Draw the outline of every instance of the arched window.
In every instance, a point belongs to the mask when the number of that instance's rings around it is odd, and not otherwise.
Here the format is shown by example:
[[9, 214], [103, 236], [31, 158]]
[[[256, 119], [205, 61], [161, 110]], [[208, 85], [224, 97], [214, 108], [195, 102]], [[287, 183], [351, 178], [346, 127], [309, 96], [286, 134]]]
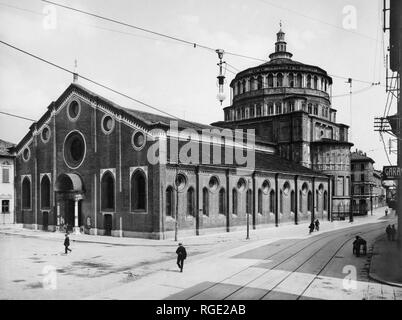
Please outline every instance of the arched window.
[[166, 215], [169, 216], [173, 217], [174, 208], [174, 192], [173, 187], [169, 186], [166, 190]]
[[114, 210], [115, 206], [115, 196], [114, 178], [111, 172], [107, 171], [102, 177], [101, 184], [101, 209], [104, 210]]
[[301, 88], [302, 86], [302, 76], [299, 72], [299, 74], [297, 74], [296, 81], [296, 87], [297, 87]]
[[30, 209], [31, 207], [31, 183], [29, 178], [27, 177], [26, 176], [23, 180], [22, 185], [22, 208], [25, 209]]
[[273, 190], [271, 190], [269, 197], [269, 205], [270, 203], [269, 210], [272, 213], [276, 212], [275, 211], [275, 191]]
[[295, 193], [292, 189], [291, 194], [291, 212], [295, 213]]
[[262, 115], [262, 108], [260, 104], [258, 104], [256, 110], [256, 115], [257, 117]]
[[258, 76], [257, 79], [257, 89], [259, 90], [263, 88], [263, 81], [261, 76]]
[[279, 87], [282, 87], [283, 85], [283, 76], [280, 72], [278, 75], [277, 73], [277, 85], [275, 86]]
[[246, 87], [246, 81], [247, 80], [243, 79], [242, 84], [242, 92], [245, 93], [247, 88]]
[[239, 214], [238, 213], [238, 201], [237, 190], [234, 188], [232, 191], [232, 213], [235, 215]]
[[317, 76], [314, 76], [313, 87], [315, 89], [319, 88], [318, 87], [318, 80]]
[[272, 88], [273, 86], [273, 76], [274, 75], [270, 74], [268, 76], [268, 88]]
[[242, 89], [241, 91], [242, 87], [240, 80], [238, 83], [237, 81], [237, 93], [240, 94], [242, 93]]
[[310, 191], [308, 192], [307, 203], [307, 210], [311, 212], [313, 211], [312, 204], [312, 192]]
[[311, 114], [312, 112], [312, 105], [310, 102], [308, 105], [308, 113]]
[[50, 181], [47, 175], [46, 175], [42, 178], [40, 187], [41, 203], [41, 208], [50, 208]]
[[272, 103], [268, 105], [268, 114], [270, 115], [274, 114], [274, 106]]
[[205, 186], [203, 189], [203, 214], [207, 216], [209, 216], [209, 192], [207, 188]]
[[323, 206], [323, 210], [327, 211], [328, 209], [328, 194], [326, 190], [324, 193]]
[[311, 75], [308, 75], [307, 78], [307, 88], [311, 88]]
[[276, 114], [281, 114], [282, 112], [282, 106], [280, 102], [278, 102], [274, 105], [276, 105]]
[[219, 213], [221, 214], [225, 214], [226, 204], [226, 194], [224, 189], [222, 187], [219, 192]]
[[138, 170], [132, 175], [131, 180], [131, 209], [132, 211], [137, 210], [146, 210], [146, 204], [147, 200], [146, 193], [146, 179], [145, 174], [140, 170]]
[[249, 188], [249, 190], [247, 190], [246, 199], [246, 213], [251, 214], [252, 210], [252, 192]]
[[292, 89], [294, 86], [294, 76], [295, 75], [291, 74], [289, 76], [289, 85]]
[[263, 212], [263, 205], [262, 200], [263, 194], [262, 196], [262, 191], [260, 188], [258, 191], [258, 213], [262, 214]]
[[187, 192], [187, 214], [194, 217], [195, 215], [195, 193], [193, 187], [190, 187]]
[[303, 212], [303, 194], [301, 189], [299, 192], [299, 212]]

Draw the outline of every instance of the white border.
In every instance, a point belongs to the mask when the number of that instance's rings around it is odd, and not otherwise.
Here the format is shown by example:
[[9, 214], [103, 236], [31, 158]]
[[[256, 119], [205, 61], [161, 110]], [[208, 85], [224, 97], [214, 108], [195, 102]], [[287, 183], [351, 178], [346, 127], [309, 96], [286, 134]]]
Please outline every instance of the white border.
[[[107, 135], [111, 134], [114, 131], [115, 127], [115, 123], [116, 123], [115, 119], [112, 115], [105, 113], [102, 118], [101, 121], [101, 129], [104, 134]], [[113, 122], [112, 124], [112, 128], [108, 131], [104, 128], [104, 121], [106, 117], [110, 117], [111, 118]]]
[[[50, 128], [46, 123], [41, 130], [40, 135], [40, 137], [43, 143], [45, 144], [50, 141], [51, 135], [51, 130]], [[43, 131], [46, 129], [48, 129], [49, 133], [48, 139], [46, 141], [43, 137]]]
[[[62, 150], [63, 159], [68, 168], [72, 169], [76, 169], [80, 167], [84, 161], [86, 157], [87, 150], [85, 136], [78, 130], [75, 129], [69, 132], [68, 132], [64, 138]], [[84, 154], [82, 159], [80, 163], [75, 167], [70, 166], [66, 160], [65, 157], [65, 144], [68, 137], [75, 132], [76, 132], [82, 136], [84, 143]]]
[[[79, 119], [81, 112], [82, 106], [81, 108], [81, 103], [79, 99], [71, 98], [69, 102], [68, 103], [66, 110], [67, 116], [71, 122], [75, 122]], [[78, 112], [76, 117], [74, 118], [73, 119], [70, 115], [70, 107], [71, 105], [74, 101], [78, 103]]]
[[[145, 147], [147, 140], [146, 134], [141, 130], [138, 130], [138, 129], [134, 131], [131, 137], [131, 143], [134, 149], [134, 150], [139, 151], [143, 149]], [[141, 147], [137, 147], [134, 142], [134, 137], [137, 132], [138, 134], [138, 132], [142, 133], [144, 137], [144, 142], [142, 146]]]

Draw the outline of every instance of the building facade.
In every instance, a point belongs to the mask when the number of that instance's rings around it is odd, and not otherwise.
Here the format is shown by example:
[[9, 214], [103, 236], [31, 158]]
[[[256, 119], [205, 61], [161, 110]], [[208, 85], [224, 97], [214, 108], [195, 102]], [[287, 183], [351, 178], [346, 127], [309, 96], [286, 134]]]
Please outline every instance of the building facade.
[[375, 161], [371, 158], [367, 156], [367, 154], [360, 150], [357, 150], [351, 153], [352, 183], [352, 192], [353, 214], [356, 215], [365, 215], [373, 209], [384, 206], [386, 201], [386, 191], [382, 184], [382, 173], [374, 169], [374, 165]]
[[[332, 205], [332, 180], [324, 174], [278, 156], [276, 144], [259, 142], [254, 145], [243, 144], [256, 155], [252, 166], [245, 166], [232, 161], [236, 156], [239, 146], [230, 142], [219, 127], [198, 124], [125, 108], [99, 96], [74, 82], [62, 94], [58, 99], [50, 104], [42, 117], [30, 127], [29, 131], [13, 150], [16, 157], [16, 221], [29, 228], [49, 230], [71, 230], [89, 234], [153, 238], [157, 239], [173, 237], [176, 229], [180, 235], [197, 235], [209, 232], [237, 230], [249, 224], [251, 229], [293, 223], [308, 223], [313, 219], [330, 220]], [[217, 163], [204, 155], [216, 152], [221, 160]]]
[[288, 52], [284, 33], [281, 29], [277, 34], [277, 41], [275, 45], [275, 52], [269, 55], [270, 60], [258, 66], [247, 69], [238, 73], [230, 83], [231, 93], [231, 105], [224, 109], [224, 121], [214, 123], [213, 125], [229, 128], [255, 129], [256, 136], [267, 142], [275, 143], [280, 156], [290, 161], [331, 176], [332, 182], [332, 213], [334, 218], [349, 212], [351, 187], [350, 180], [351, 171], [350, 164], [350, 149], [353, 144], [348, 141], [348, 126], [336, 122], [336, 111], [331, 104], [332, 78], [321, 68], [292, 60], [292, 54]]
[[14, 147], [14, 144], [0, 139], [0, 201], [1, 207], [0, 224], [10, 224], [15, 222], [14, 211], [14, 157], [8, 149]]

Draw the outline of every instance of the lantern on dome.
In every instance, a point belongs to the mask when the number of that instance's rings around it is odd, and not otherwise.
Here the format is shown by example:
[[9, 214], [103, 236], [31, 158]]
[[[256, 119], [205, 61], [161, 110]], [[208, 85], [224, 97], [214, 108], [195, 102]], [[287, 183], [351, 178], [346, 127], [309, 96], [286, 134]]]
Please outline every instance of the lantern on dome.
[[218, 54], [219, 62], [217, 65], [219, 66], [219, 75], [217, 76], [218, 82], [218, 91], [217, 98], [221, 105], [222, 105], [222, 103], [226, 98], [224, 91], [225, 76], [223, 73], [223, 64], [226, 63], [222, 61], [224, 52], [225, 51], [221, 49], [217, 49], [216, 52]]

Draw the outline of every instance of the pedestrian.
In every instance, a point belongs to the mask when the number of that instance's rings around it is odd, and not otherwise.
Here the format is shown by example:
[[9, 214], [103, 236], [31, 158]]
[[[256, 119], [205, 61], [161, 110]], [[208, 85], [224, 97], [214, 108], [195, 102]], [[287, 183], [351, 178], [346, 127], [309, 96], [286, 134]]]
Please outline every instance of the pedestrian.
[[179, 243], [179, 246], [176, 251], [177, 257], [177, 264], [180, 270], [180, 272], [183, 272], [184, 259], [185, 260], [187, 256], [187, 253], [185, 247], [181, 244], [183, 243]]
[[396, 233], [397, 231], [395, 227], [395, 224], [393, 224], [391, 230], [391, 240], [394, 241], [395, 241]]
[[318, 219], [316, 219], [314, 225], [315, 223], [315, 230], [318, 231], [319, 231], [319, 227], [320, 223]]
[[311, 224], [309, 226], [309, 234], [311, 234], [314, 230], [315, 226], [313, 222], [311, 222]]
[[392, 235], [392, 230], [391, 225], [388, 225], [386, 228], [386, 232], [388, 241], [391, 241], [392, 238], [391, 233]]
[[353, 244], [353, 254], [355, 254], [358, 258], [360, 254], [360, 245], [359, 238], [361, 237], [357, 236], [356, 236], [354, 241]]
[[386, 208], [385, 211], [385, 216], [387, 216], [388, 212], [388, 208]]
[[69, 235], [68, 232], [65, 235], [64, 245], [65, 247], [65, 254], [69, 253], [67, 252], [70, 251], [70, 252], [73, 250], [69, 249], [70, 243]]

